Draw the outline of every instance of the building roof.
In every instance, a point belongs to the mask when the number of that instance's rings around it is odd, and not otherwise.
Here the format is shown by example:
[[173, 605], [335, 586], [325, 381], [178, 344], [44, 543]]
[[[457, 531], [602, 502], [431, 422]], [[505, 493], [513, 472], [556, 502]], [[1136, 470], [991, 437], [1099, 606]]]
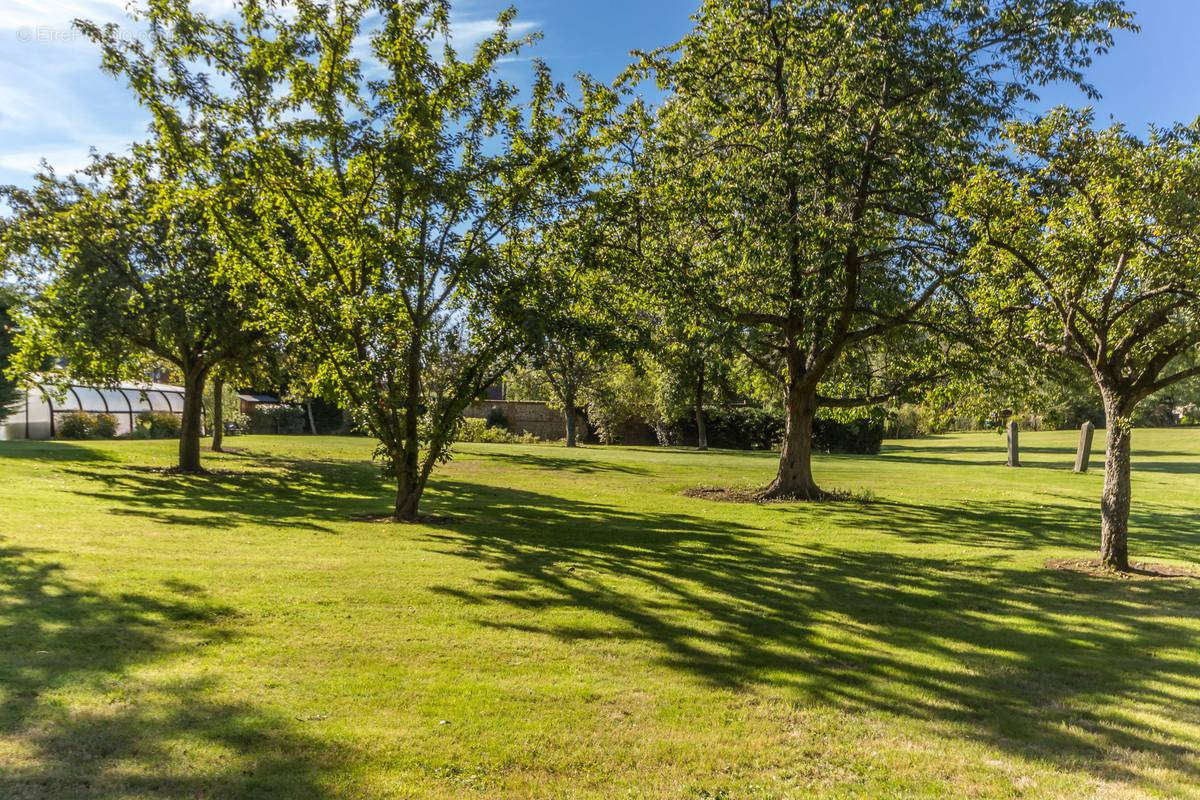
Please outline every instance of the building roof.
[[246, 394], [239, 393], [237, 396], [240, 400], [251, 403], [264, 404], [279, 404], [281, 399], [268, 395]]

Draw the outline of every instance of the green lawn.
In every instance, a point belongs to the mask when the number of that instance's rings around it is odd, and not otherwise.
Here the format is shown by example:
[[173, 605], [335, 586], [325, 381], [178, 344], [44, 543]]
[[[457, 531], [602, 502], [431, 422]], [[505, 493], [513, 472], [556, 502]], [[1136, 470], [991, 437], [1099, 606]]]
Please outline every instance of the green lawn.
[[[870, 503], [755, 506], [682, 497], [687, 487], [762, 485], [773, 474], [773, 455], [631, 448], [466, 445], [434, 481], [426, 510], [450, 518], [434, 526], [398, 526], [351, 519], [388, 510], [389, 493], [367, 460], [373, 445], [362, 439], [257, 437], [230, 440], [241, 453], [208, 459], [211, 478], [165, 476], [173, 442], [0, 443], [0, 798], [438, 798], [1200, 797], [1200, 580], [1124, 580], [1046, 569], [1047, 559], [1092, 556], [1098, 539], [1099, 447], [1089, 476], [1070, 474], [1075, 433], [1023, 434], [1025, 468], [1005, 469], [1000, 435], [974, 434], [890, 444], [879, 458], [824, 457], [817, 465], [824, 486], [874, 495]], [[1134, 560], [1200, 562], [1200, 430], [1136, 432]]]

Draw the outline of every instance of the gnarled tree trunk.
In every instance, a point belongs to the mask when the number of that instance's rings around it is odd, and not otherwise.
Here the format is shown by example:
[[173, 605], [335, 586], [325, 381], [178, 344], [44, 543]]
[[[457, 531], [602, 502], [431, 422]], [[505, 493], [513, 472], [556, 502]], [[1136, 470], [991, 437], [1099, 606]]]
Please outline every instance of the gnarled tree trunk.
[[415, 522], [419, 520], [419, 504], [424, 487], [417, 472], [414, 468], [411, 472], [406, 468], [402, 468], [398, 475], [397, 493], [395, 505], [394, 519], [399, 522]]
[[222, 379], [218, 378], [213, 380], [214, 396], [213, 419], [213, 431], [211, 448], [213, 452], [223, 452], [223, 438], [224, 428], [222, 399], [224, 383]]
[[708, 449], [707, 435], [703, 408], [704, 388], [704, 372], [702, 367], [698, 375], [696, 385], [694, 403], [694, 410], [697, 429], [697, 434], [698, 450], [703, 451]]
[[1105, 479], [1101, 500], [1101, 514], [1102, 518], [1100, 556], [1102, 563], [1111, 568], [1124, 571], [1129, 569], [1128, 550], [1128, 526], [1131, 501], [1131, 425], [1123, 403], [1109, 399], [1106, 403], [1106, 441]]
[[184, 404], [181, 425], [177, 470], [186, 473], [198, 473], [203, 471], [200, 460], [200, 445], [203, 417], [203, 395], [207, 374], [205, 370], [192, 369], [185, 374], [185, 387]]
[[812, 474], [812, 443], [813, 423], [817, 407], [816, 391], [802, 383], [794, 375], [789, 375], [787, 399], [787, 418], [777, 477], [767, 488], [764, 495], [769, 498], [785, 498], [807, 500], [821, 500], [826, 496], [816, 484]]

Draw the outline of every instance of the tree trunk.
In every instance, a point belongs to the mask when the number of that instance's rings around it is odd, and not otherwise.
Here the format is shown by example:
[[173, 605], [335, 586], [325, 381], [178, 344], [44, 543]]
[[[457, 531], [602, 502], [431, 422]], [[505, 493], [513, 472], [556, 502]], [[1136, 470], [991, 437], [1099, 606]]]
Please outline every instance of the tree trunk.
[[397, 522], [417, 522], [419, 518], [419, 504], [424, 486], [420, 479], [419, 472], [415, 469], [410, 473], [407, 469], [403, 469], [399, 472], [394, 517]]
[[213, 431], [211, 448], [213, 452], [223, 452], [223, 438], [224, 428], [222, 399], [224, 383], [222, 379], [218, 378], [213, 380], [214, 396], [213, 419]]
[[406, 367], [407, 379], [403, 427], [403, 451], [395, 461], [398, 482], [394, 518], [397, 522], [416, 522], [419, 518], [419, 503], [424, 487], [418, 464], [420, 444], [419, 433], [419, 406], [421, 402], [420, 382], [421, 360], [420, 338], [415, 336], [409, 350]]
[[1106, 405], [1106, 441], [1105, 479], [1101, 502], [1102, 519], [1100, 556], [1103, 565], [1126, 572], [1129, 568], [1128, 553], [1128, 525], [1131, 500], [1131, 432], [1130, 423], [1122, 404], [1109, 401]]
[[187, 473], [198, 473], [203, 471], [200, 460], [200, 441], [202, 433], [204, 384], [207, 376], [205, 371], [192, 371], [185, 376], [185, 386], [184, 405], [181, 424], [177, 471]]
[[568, 393], [564, 398], [564, 409], [565, 425], [566, 447], [573, 448], [577, 446], [577, 411], [575, 397], [573, 393]]
[[777, 476], [764, 493], [767, 498], [784, 498], [806, 500], [819, 500], [826, 496], [813, 480], [811, 463], [813, 422], [817, 408], [815, 390], [804, 387], [790, 374], [787, 398], [787, 417]]
[[311, 435], [316, 435], [317, 431], [312, 409], [312, 403], [311, 399], [307, 399], [305, 405]]
[[704, 413], [703, 409], [704, 387], [704, 372], [702, 367], [698, 375], [695, 392], [694, 405], [694, 410], [697, 429], [697, 443], [698, 450], [703, 451], [708, 450], [708, 445]]

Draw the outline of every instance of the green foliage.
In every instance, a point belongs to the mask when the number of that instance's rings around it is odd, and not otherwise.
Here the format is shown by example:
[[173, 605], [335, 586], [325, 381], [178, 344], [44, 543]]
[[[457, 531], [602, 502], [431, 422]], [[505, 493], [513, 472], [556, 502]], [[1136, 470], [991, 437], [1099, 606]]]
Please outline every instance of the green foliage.
[[253, 409], [250, 420], [250, 430], [255, 433], [266, 434], [278, 434], [291, 435], [303, 433], [308, 430], [308, 422], [305, 408], [296, 405], [286, 404], [257, 406]]
[[497, 406], [493, 406], [488, 412], [485, 418], [485, 423], [488, 428], [496, 429], [497, 428], [507, 430], [509, 427], [509, 420], [503, 409]]
[[[16, 370], [34, 373], [48, 359], [65, 358], [72, 378], [93, 383], [143, 379], [150, 369], [165, 362], [181, 375], [187, 397], [201, 396], [208, 373], [219, 365], [247, 357], [264, 334], [248, 324], [245, 308], [252, 294], [244, 288], [241, 299], [232, 297], [233, 285], [217, 273], [217, 246], [194, 187], [174, 176], [168, 157], [152, 145], [140, 145], [125, 158], [96, 156], [84, 172], [61, 180], [51, 172], [39, 173], [31, 190], [9, 187], [0, 193], [14, 212], [0, 238], [4, 255], [30, 287], [32, 295], [17, 340]], [[199, 404], [185, 403], [185, 433], [180, 445], [180, 469], [199, 471]]]
[[462, 422], [456, 437], [457, 441], [473, 443], [511, 444], [515, 443], [529, 444], [541, 441], [531, 433], [518, 434], [508, 431], [506, 427], [490, 425], [487, 420], [476, 418], [465, 418]]
[[596, 437], [604, 444], [619, 443], [627, 426], [634, 424], [647, 424], [657, 429], [662, 423], [656, 400], [656, 388], [652, 379], [647, 373], [621, 360], [613, 359], [601, 373], [601, 378], [584, 392], [584, 405], [589, 423]]
[[[705, 407], [705, 415], [708, 443], [712, 447], [730, 449], [757, 450], [767, 450], [778, 447], [783, 436], [785, 421], [782, 413], [750, 406], [730, 407]], [[664, 439], [663, 444], [695, 443], [697, 436], [697, 426], [694, 416], [689, 409], [671, 424], [663, 427]]]
[[889, 413], [886, 418], [884, 431], [886, 438], [897, 439], [919, 438], [939, 432], [937, 424], [932, 413], [925, 405], [908, 403], [901, 405]]
[[[801, 420], [817, 408], [869, 406], [904, 396], [915, 388], [965, 369], [976, 360], [959, 327], [970, 318], [951, 287], [960, 277], [958, 232], [945, 215], [948, 193], [966, 165], [979, 156], [991, 132], [1041, 83], [1059, 80], [1082, 83], [1082, 71], [1132, 20], [1119, 0], [1050, 0], [967, 3], [956, 0], [903, 0], [880, 5], [850, 0], [762, 2], [706, 0], [695, 16], [695, 29], [674, 46], [645, 56], [633, 73], [653, 77], [669, 94], [656, 115], [633, 112], [627, 122], [641, 144], [627, 169], [629, 240], [638, 244], [646, 279], [668, 298], [688, 297], [691, 309], [736, 327], [740, 349], [786, 393], [791, 429], [801, 436]], [[804, 450], [785, 439], [785, 456]], [[788, 495], [816, 487], [780, 487]]]
[[1096, 131], [1092, 112], [1059, 108], [1034, 123], [1011, 125], [1006, 133], [1017, 161], [1008, 165], [980, 166], [956, 193], [955, 210], [970, 222], [978, 240], [970, 256], [978, 274], [971, 300], [991, 326], [995, 340], [1024, 365], [1067, 363], [1092, 382], [1112, 416], [1128, 416], [1144, 398], [1200, 374], [1193, 364], [1200, 352], [1200, 318], [1195, 299], [1200, 293], [1200, 178], [1200, 125], [1153, 131], [1146, 142], [1131, 136], [1119, 125]]
[[180, 417], [174, 413], [161, 411], [148, 411], [137, 414], [134, 430], [132, 436], [138, 439], [171, 439], [180, 437], [182, 426]]
[[153, 30], [172, 34], [140, 41], [125, 40], [115, 29], [86, 24], [83, 29], [105, 49], [105, 67], [128, 78], [139, 99], [151, 109], [181, 169], [199, 186], [222, 244], [222, 272], [240, 286], [265, 286], [257, 310], [263, 324], [307, 345], [295, 355], [305, 360], [304, 379], [313, 391], [353, 413], [355, 421], [379, 441], [379, 457], [400, 486], [396, 516], [412, 520], [429, 473], [446, 459], [462, 410], [505, 372], [529, 340], [525, 330], [535, 320], [538, 261], [527, 246], [530, 231], [546, 229], [583, 190], [592, 163], [591, 130], [611, 103], [611, 94], [583, 81], [581, 103], [572, 103], [539, 62], [526, 103], [499, 73], [499, 64], [516, 56], [529, 40], [512, 38], [514, 10], [499, 14], [495, 30], [464, 60], [450, 45], [450, 3], [440, 0], [328, 4], [298, 0], [287, 8], [247, 3], [230, 23], [211, 20], [178, 3], [153, 4], [145, 15]]
[[15, 404], [23, 398], [23, 393], [14, 378], [10, 373], [15, 346], [14, 341], [16, 334], [16, 321], [13, 316], [18, 304], [16, 294], [0, 286], [0, 423], [10, 414]]
[[215, 396], [215, 383], [211, 382], [206, 386], [204, 398], [205, 428], [211, 432], [214, 428], [214, 411], [216, 404], [220, 402], [223, 419], [227, 433], [244, 433], [248, 431], [250, 421], [248, 417], [241, 413], [241, 406], [236, 387], [228, 383], [223, 383], [220, 397]]
[[94, 439], [110, 439], [116, 436], [118, 424], [116, 417], [110, 414], [100, 413], [72, 412], [64, 414], [57, 415], [55, 430], [57, 438], [77, 440]]
[[979, 166], [956, 193], [954, 206], [978, 240], [969, 258], [977, 277], [972, 286], [972, 301], [998, 341], [1029, 368], [1066, 364], [1092, 380], [1104, 404], [1108, 443], [1102, 508], [1101, 558], [1107, 566], [1125, 571], [1129, 566], [1127, 536], [1132, 492], [1130, 478], [1131, 431], [1140, 405], [1148, 397], [1200, 376], [1200, 307], [1200, 204], [1200, 122], [1164, 130], [1152, 129], [1144, 142], [1117, 125], [1097, 131], [1092, 112], [1059, 108], [1031, 123], [1010, 125], [1006, 133], [1013, 162]]
[[873, 410], [870, 414], [847, 420], [820, 416], [816, 417], [814, 421], [812, 442], [814, 450], [820, 452], [850, 454], [877, 455], [880, 451], [885, 429], [884, 415], [878, 410]]

